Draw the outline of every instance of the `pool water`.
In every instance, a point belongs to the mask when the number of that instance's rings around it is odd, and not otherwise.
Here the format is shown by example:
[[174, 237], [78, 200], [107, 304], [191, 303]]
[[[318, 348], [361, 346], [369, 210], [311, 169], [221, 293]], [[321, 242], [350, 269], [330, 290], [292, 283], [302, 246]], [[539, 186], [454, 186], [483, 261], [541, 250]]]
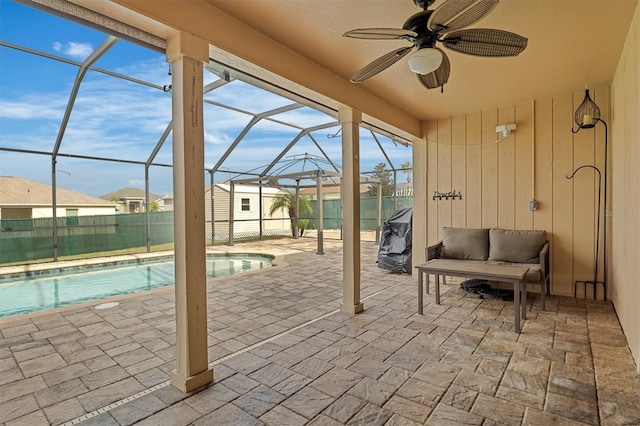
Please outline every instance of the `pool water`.
[[[90, 268], [33, 277], [2, 279], [0, 283], [0, 318], [71, 305], [114, 296], [159, 288], [174, 284], [174, 263], [171, 257], [163, 260], [98, 268], [94, 265]], [[270, 267], [273, 257], [260, 255], [208, 255], [206, 263], [207, 278], [217, 277]]]

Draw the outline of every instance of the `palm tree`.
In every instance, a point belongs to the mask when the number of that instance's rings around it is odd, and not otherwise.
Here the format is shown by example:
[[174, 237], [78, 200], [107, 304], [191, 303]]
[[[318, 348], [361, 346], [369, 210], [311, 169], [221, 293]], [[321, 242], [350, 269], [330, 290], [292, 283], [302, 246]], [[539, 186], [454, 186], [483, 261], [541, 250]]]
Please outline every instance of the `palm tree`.
[[299, 197], [299, 213], [296, 215], [296, 198], [295, 193], [284, 191], [277, 194], [272, 203], [268, 214], [271, 216], [277, 211], [285, 208], [291, 220], [292, 234], [295, 238], [294, 224], [301, 214], [309, 214], [313, 212], [313, 210], [309, 199], [305, 197]]

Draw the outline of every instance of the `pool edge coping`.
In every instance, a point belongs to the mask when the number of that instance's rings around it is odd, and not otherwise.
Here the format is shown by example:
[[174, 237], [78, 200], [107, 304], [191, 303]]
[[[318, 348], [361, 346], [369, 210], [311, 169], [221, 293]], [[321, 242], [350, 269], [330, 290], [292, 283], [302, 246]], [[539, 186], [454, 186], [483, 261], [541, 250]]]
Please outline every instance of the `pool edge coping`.
[[[88, 308], [95, 310], [95, 306], [112, 301], [126, 300], [132, 298], [156, 293], [167, 292], [175, 289], [175, 283], [166, 286], [149, 290], [144, 290], [137, 292], [118, 295], [108, 297], [66, 306], [4, 317], [0, 317], [0, 326], [15, 321], [22, 321], [50, 314], [59, 313], [82, 308]], [[270, 253], [253, 251], [252, 253], [244, 252], [207, 252], [207, 255], [212, 254], [237, 255], [248, 254], [268, 256], [272, 256], [272, 266], [269, 268], [264, 268], [246, 271], [229, 275], [225, 275], [218, 277], [206, 277], [206, 283], [221, 279], [235, 279], [236, 277], [268, 271], [274, 268], [282, 268], [290, 265], [285, 260], [286, 255], [275, 255]], [[93, 258], [87, 260], [94, 260], [100, 258]], [[51, 269], [58, 269], [57, 266]]]

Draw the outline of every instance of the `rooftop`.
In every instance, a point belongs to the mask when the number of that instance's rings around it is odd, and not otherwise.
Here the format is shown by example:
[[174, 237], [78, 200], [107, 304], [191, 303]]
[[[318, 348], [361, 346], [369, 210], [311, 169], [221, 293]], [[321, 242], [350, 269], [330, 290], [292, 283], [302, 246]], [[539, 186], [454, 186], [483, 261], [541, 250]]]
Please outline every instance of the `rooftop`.
[[[52, 186], [20, 177], [6, 176], [0, 176], [0, 206], [51, 206], [52, 202]], [[103, 199], [89, 196], [63, 189], [57, 188], [56, 193], [57, 204], [60, 206], [68, 206], [91, 205], [113, 206], [114, 203], [108, 202]]]

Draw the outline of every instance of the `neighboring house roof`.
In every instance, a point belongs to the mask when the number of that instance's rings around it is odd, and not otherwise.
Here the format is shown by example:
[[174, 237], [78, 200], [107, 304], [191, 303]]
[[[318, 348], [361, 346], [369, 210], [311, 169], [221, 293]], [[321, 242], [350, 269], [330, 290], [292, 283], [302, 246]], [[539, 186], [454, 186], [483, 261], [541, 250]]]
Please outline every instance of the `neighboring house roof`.
[[[34, 181], [19, 177], [5, 176], [0, 176], [0, 206], [50, 206], [52, 203], [52, 188], [50, 185]], [[113, 202], [107, 202], [103, 199], [90, 196], [59, 188], [56, 189], [56, 205], [61, 206], [114, 206]]]
[[[237, 184], [233, 186], [236, 194], [241, 193], [253, 193], [257, 194], [259, 191], [259, 187], [257, 186], [241, 185]], [[282, 191], [277, 188], [267, 187], [262, 187], [262, 194], [276, 194]], [[226, 192], [230, 192], [230, 185], [225, 183], [215, 183], [215, 185]], [[205, 188], [205, 193], [210, 192], [211, 185], [207, 185]]]
[[[111, 201], [115, 199], [120, 200], [134, 199], [135, 200], [145, 200], [145, 190], [134, 188], [126, 187], [113, 192], [100, 196], [100, 198]], [[151, 201], [155, 201], [163, 197], [157, 194], [149, 193], [149, 198]]]

